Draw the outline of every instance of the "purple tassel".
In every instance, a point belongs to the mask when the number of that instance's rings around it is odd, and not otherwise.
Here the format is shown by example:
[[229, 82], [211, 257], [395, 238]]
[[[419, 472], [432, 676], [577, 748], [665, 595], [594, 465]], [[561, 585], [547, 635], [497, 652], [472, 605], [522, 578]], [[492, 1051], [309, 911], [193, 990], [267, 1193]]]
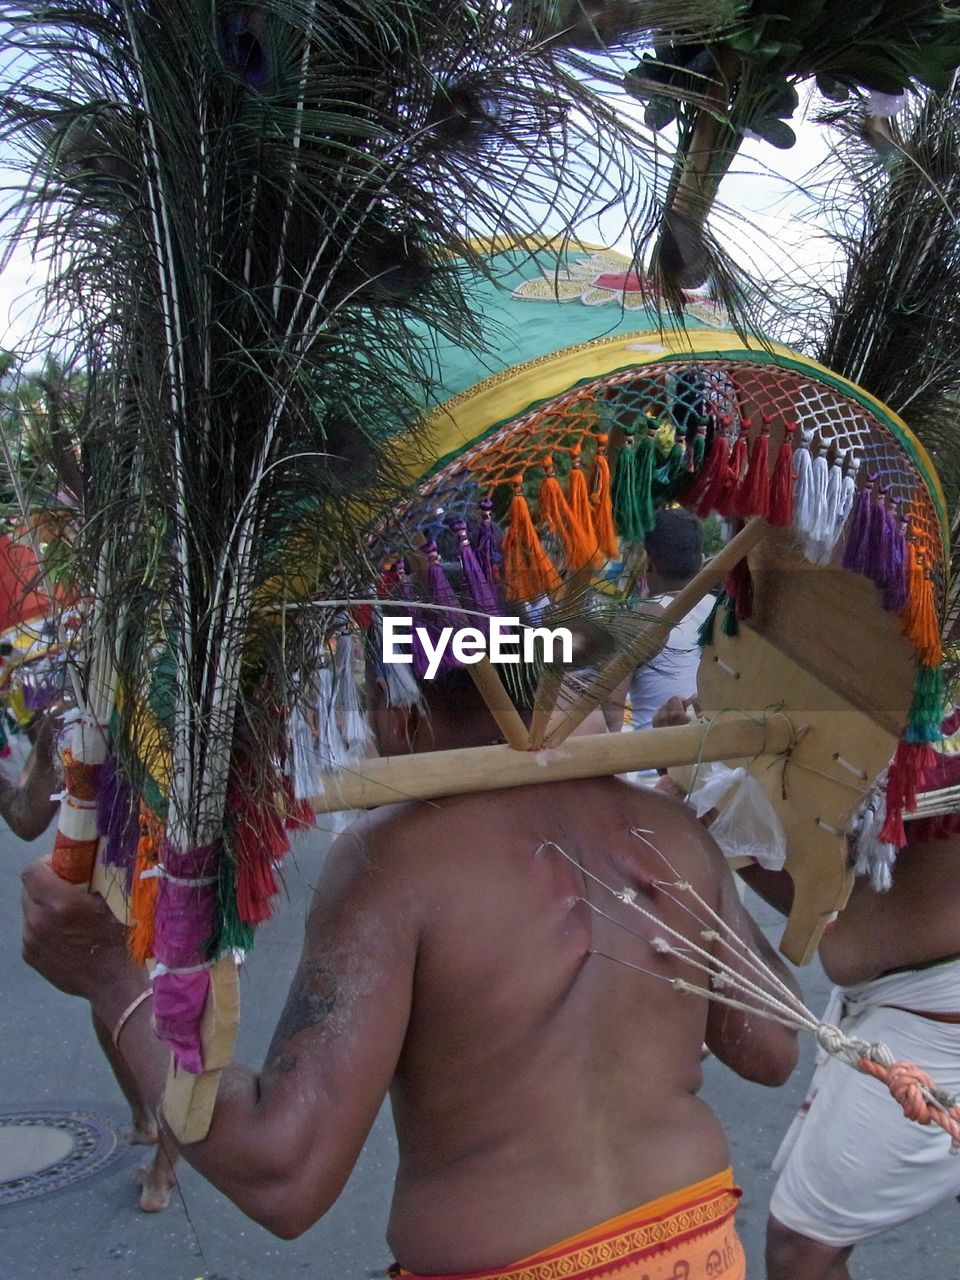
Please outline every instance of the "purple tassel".
[[498, 535], [499, 531], [493, 521], [492, 516], [493, 501], [486, 497], [478, 503], [481, 514], [480, 522], [472, 532], [472, 541], [480, 568], [488, 583], [492, 585], [500, 580], [500, 566], [503, 558]]
[[105, 864], [125, 868], [132, 873], [139, 834], [139, 815], [133, 803], [131, 790], [117, 772], [114, 758], [108, 754], [101, 768], [97, 788], [97, 820], [98, 832], [105, 841], [103, 860]]
[[451, 527], [458, 539], [458, 550], [465, 577], [475, 606], [479, 610], [491, 614], [496, 613], [498, 607], [490, 582], [484, 573], [468, 537], [466, 524], [462, 519], [451, 522]]
[[894, 510], [888, 512], [889, 529], [887, 535], [887, 552], [884, 569], [884, 580], [881, 586], [883, 594], [883, 608], [889, 612], [898, 614], [906, 607], [908, 600], [908, 587], [906, 573], [907, 554], [906, 549], [906, 519], [899, 515], [897, 508], [898, 504], [894, 503]]
[[[417, 631], [417, 627], [425, 625], [422, 612], [411, 607], [410, 614], [414, 627], [411, 644], [412, 667], [415, 675], [418, 679], [422, 679], [428, 667], [428, 659]], [[414, 586], [402, 560], [398, 567], [398, 579], [400, 593], [403, 599], [410, 602], [414, 601]]]
[[[440, 630], [445, 626], [451, 626], [455, 629], [463, 625], [463, 620], [460, 603], [448, 580], [441, 564], [439, 551], [435, 542], [431, 540], [424, 544], [421, 550], [428, 558], [427, 583], [428, 592], [432, 603], [450, 608], [456, 612], [449, 616], [443, 613], [431, 612], [426, 624], [434, 642], [438, 639]], [[453, 656], [451, 646], [447, 645], [439, 664], [438, 675], [461, 666]]]
[[872, 476], [867, 485], [859, 490], [848, 525], [847, 538], [842, 560], [842, 568], [865, 574], [868, 561], [869, 540], [872, 523], [872, 510], [874, 505], [872, 495]]
[[888, 486], [882, 486], [872, 505], [866, 543], [864, 567], [861, 571], [881, 589], [883, 588], [887, 553], [888, 536], [890, 525], [890, 514], [887, 509], [886, 496]]

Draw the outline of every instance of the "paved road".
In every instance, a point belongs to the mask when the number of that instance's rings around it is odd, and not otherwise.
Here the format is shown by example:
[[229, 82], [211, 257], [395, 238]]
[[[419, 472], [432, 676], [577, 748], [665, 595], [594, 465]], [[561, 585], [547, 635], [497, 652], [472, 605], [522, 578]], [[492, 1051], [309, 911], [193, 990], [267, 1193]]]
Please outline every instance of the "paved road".
[[[52, 1194], [0, 1208], [0, 1276], [5, 1280], [232, 1280], [356, 1280], [379, 1275], [390, 1260], [382, 1237], [396, 1152], [386, 1112], [374, 1127], [359, 1165], [340, 1200], [328, 1217], [296, 1242], [280, 1242], [249, 1221], [187, 1168], [182, 1173], [181, 1199], [166, 1214], [150, 1216], [137, 1212], [133, 1172], [139, 1153], [131, 1149], [121, 1161], [85, 1181]], [[122, 1122], [122, 1101], [90, 1032], [85, 1006], [53, 991], [23, 965], [19, 957], [17, 876], [20, 866], [46, 847], [46, 839], [26, 847], [4, 832], [0, 834], [0, 860], [8, 891], [0, 897], [0, 1050], [1, 1112], [40, 1108], [79, 1108]], [[704, 1094], [719, 1113], [731, 1137], [735, 1168], [745, 1193], [739, 1220], [754, 1280], [761, 1280], [763, 1227], [772, 1180], [768, 1164], [804, 1090], [812, 1049], [806, 1044], [802, 1068], [784, 1089], [770, 1091], [742, 1082], [714, 1061], [707, 1062]], [[320, 832], [302, 842], [287, 866], [286, 896], [275, 918], [263, 928], [243, 979], [243, 1012], [238, 1056], [257, 1062], [277, 1017], [299, 949], [305, 905], [328, 839]], [[960, 1280], [960, 1207], [951, 1203], [857, 1251], [852, 1271], [857, 1280]], [[822, 1008], [827, 986], [818, 970], [804, 973], [809, 1004]], [[772, 914], [760, 905], [758, 915], [772, 933], [777, 926]]]

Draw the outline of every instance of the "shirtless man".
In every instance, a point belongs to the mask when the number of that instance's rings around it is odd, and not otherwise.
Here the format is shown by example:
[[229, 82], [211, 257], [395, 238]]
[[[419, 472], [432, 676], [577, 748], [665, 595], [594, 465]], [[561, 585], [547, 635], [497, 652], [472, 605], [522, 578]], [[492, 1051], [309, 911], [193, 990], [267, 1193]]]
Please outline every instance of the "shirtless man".
[[[64, 785], [56, 764], [57, 727], [63, 707], [54, 707], [38, 715], [26, 730], [32, 746], [21, 779], [14, 781], [0, 773], [0, 814], [14, 834], [26, 841], [37, 839], [49, 826], [57, 814], [60, 802], [52, 798]], [[167, 1208], [175, 1185], [174, 1160], [160, 1142], [158, 1128], [152, 1112], [143, 1102], [135, 1080], [123, 1056], [114, 1048], [109, 1027], [93, 1012], [92, 1021], [95, 1034], [132, 1113], [129, 1142], [135, 1145], [156, 1145], [154, 1157], [136, 1170], [141, 1188], [139, 1204], [145, 1212], [156, 1212]]]
[[[733, 1227], [728, 1147], [719, 1123], [698, 1095], [701, 1041], [745, 1078], [779, 1085], [796, 1064], [795, 1035], [772, 1021], [678, 991], [662, 979], [680, 974], [680, 964], [650, 947], [658, 928], [597, 884], [586, 871], [618, 890], [629, 886], [663, 920], [692, 939], [702, 927], [656, 886], [666, 871], [661, 859], [629, 830], [640, 825], [699, 892], [789, 983], [791, 979], [741, 905], [721, 856], [706, 831], [672, 800], [605, 778], [386, 807], [363, 818], [333, 844], [315, 893], [298, 971], [261, 1071], [233, 1065], [224, 1074], [208, 1137], [182, 1149], [186, 1159], [252, 1217], [285, 1239], [308, 1229], [337, 1200], [387, 1092], [391, 1098], [401, 1153], [387, 1238], [403, 1269], [426, 1275], [499, 1271], [543, 1252], [570, 1257], [571, 1275], [586, 1264], [583, 1242], [601, 1240], [620, 1277], [743, 1280], [743, 1255]], [[146, 975], [127, 960], [121, 933], [100, 902], [62, 883], [42, 860], [24, 872], [25, 958], [60, 989], [89, 999], [97, 1015], [113, 1027], [146, 986]], [[372, 717], [381, 752], [437, 750], [494, 741], [499, 737], [466, 672], [458, 670], [424, 688], [429, 715], [388, 706], [381, 682], [372, 692]], [[119, 1044], [146, 1099], [159, 1103], [168, 1054], [150, 1034], [149, 1000], [123, 1021]]]

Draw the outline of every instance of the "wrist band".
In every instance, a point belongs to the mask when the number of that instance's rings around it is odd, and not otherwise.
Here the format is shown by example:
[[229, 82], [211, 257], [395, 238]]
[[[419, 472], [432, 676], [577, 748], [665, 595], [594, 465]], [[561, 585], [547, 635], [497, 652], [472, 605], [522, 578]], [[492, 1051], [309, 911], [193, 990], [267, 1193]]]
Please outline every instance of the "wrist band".
[[150, 985], [143, 991], [126, 1007], [117, 1020], [112, 1033], [112, 1042], [115, 1049], [119, 1051], [119, 1040], [126, 1023], [139, 1007], [143, 1003], [153, 995], [153, 989]]

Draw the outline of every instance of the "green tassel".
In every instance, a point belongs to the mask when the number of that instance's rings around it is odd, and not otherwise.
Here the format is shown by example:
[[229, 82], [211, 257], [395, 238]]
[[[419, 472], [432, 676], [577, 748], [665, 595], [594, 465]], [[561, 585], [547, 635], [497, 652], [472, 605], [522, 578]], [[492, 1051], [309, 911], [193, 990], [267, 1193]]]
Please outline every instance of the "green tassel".
[[739, 633], [739, 623], [736, 611], [736, 603], [733, 599], [727, 598], [726, 603], [726, 609], [722, 623], [722, 630], [723, 634], [729, 637], [736, 637]]
[[942, 738], [941, 725], [945, 708], [945, 686], [941, 667], [919, 666], [916, 674], [913, 698], [908, 716], [907, 729], [903, 739], [911, 743], [934, 743]]
[[631, 542], [643, 539], [646, 531], [641, 518], [637, 484], [637, 449], [628, 435], [617, 455], [611, 486], [611, 498], [615, 525], [618, 533], [624, 540]]
[[703, 464], [706, 450], [706, 435], [698, 431], [695, 436], [693, 444], [692, 456], [693, 470], [693, 475], [698, 474]]
[[698, 628], [697, 644], [702, 648], [713, 645], [716, 619], [721, 603], [725, 599], [723, 591], [717, 594], [710, 612]]
[[236, 877], [234, 862], [225, 851], [219, 859], [218, 908], [218, 930], [211, 949], [211, 959], [233, 949], [249, 950], [253, 945], [255, 933], [254, 927], [240, 920], [237, 910]]
[[676, 441], [666, 459], [655, 468], [652, 487], [652, 496], [655, 507], [659, 507], [672, 499], [687, 478], [685, 461], [686, 457], [685, 436], [679, 428], [676, 434]]
[[656, 519], [656, 511], [653, 499], [653, 486], [656, 461], [656, 445], [654, 433], [648, 430], [637, 443], [637, 473], [636, 486], [638, 509], [638, 518], [643, 530], [641, 537], [645, 537], [654, 527]]

